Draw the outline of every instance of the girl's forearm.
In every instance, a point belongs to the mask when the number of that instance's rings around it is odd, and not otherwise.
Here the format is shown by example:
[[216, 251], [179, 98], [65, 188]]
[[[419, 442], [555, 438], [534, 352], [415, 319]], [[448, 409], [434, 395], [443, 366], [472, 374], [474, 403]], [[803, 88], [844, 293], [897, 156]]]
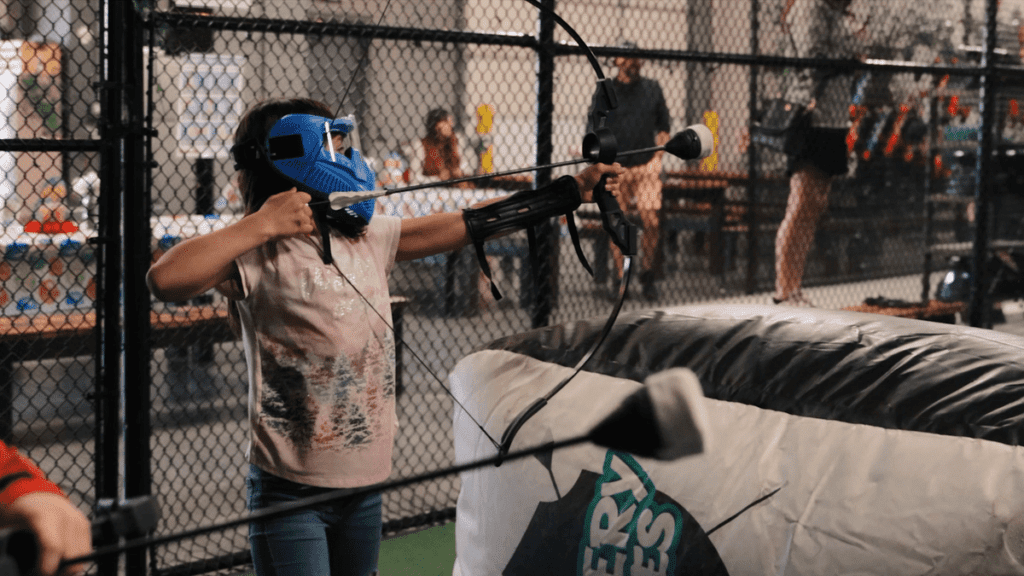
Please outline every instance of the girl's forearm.
[[396, 260], [402, 261], [416, 259], [435, 254], [451, 251], [468, 245], [471, 241], [461, 212], [445, 212], [414, 218], [402, 219], [402, 231]]
[[147, 275], [147, 282], [152, 293], [159, 300], [170, 302], [181, 302], [200, 295], [229, 278], [235, 258], [271, 240], [261, 219], [255, 213], [228, 227], [186, 240], [174, 246], [164, 254], [151, 267]]

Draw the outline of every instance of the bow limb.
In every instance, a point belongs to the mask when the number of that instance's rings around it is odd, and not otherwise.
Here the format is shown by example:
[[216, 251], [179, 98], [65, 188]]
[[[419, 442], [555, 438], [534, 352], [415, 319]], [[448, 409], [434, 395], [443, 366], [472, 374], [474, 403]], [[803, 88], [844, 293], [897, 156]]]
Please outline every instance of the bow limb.
[[[498, 450], [497, 465], [501, 464], [502, 459], [508, 452], [516, 434], [525, 422], [537, 412], [578, 374], [604, 342], [614, 325], [625, 299], [632, 270], [632, 258], [636, 253], [636, 226], [626, 220], [615, 198], [604, 188], [604, 176], [594, 190], [594, 198], [600, 209], [604, 228], [624, 255], [623, 274], [620, 281], [618, 297], [600, 335], [576, 365], [572, 373], [543, 397], [535, 401], [514, 419], [502, 436], [500, 445], [490, 435], [477, 419], [468, 411], [443, 382], [412, 349], [406, 346], [419, 363], [423, 366]], [[596, 132], [587, 135], [583, 143], [584, 156], [591, 162], [613, 163], [617, 154], [615, 138], [603, 125], [605, 114], [617, 104], [613, 90], [594, 53], [578, 33], [553, 10], [538, 0], [524, 0], [549, 16], [572, 37], [583, 50], [597, 77], [597, 85], [601, 95], [595, 108], [592, 120]], [[339, 273], [367, 305], [395, 335], [394, 327], [339, 268]]]
[[[617, 300], [599, 336], [577, 363], [570, 374], [546, 394], [530, 404], [514, 418], [502, 435], [496, 465], [500, 466], [503, 456], [508, 454], [517, 432], [528, 420], [545, 406], [549, 400], [578, 375], [605, 341], [616, 321], [626, 296], [632, 269], [632, 258], [636, 253], [636, 235], [637, 227], [626, 220], [614, 196], [605, 189], [607, 176], [603, 176], [594, 190], [594, 199], [601, 212], [603, 227], [624, 256], [623, 271], [619, 287]], [[613, 90], [592, 50], [574, 29], [552, 10], [538, 0], [524, 0], [547, 14], [572, 37], [583, 50], [596, 74], [599, 96], [591, 121], [595, 131], [586, 135], [583, 142], [583, 154], [590, 162], [613, 163], [617, 154], [615, 138], [604, 126], [604, 118], [609, 110], [615, 108], [617, 104]]]
[[548, 15], [566, 31], [583, 50], [591, 66], [594, 70], [599, 81], [606, 78], [596, 56], [579, 34], [553, 10], [539, 0], [524, 0]]

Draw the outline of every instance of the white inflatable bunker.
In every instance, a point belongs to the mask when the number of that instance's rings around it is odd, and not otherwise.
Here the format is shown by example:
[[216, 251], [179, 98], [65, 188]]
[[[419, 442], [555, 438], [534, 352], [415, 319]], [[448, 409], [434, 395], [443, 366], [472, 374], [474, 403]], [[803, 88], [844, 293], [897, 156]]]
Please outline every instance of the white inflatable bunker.
[[[691, 367], [703, 385], [710, 443], [703, 454], [665, 463], [586, 444], [463, 473], [456, 520], [457, 557], [454, 574], [461, 576], [525, 575], [770, 574], [813, 575], [1024, 574], [1024, 451], [1016, 444], [1024, 412], [1024, 339], [981, 330], [844, 312], [741, 306], [650, 311], [622, 318], [593, 363], [519, 430], [511, 452], [585, 433], [637, 389], [648, 374], [672, 367]], [[601, 325], [596, 321], [538, 330], [498, 342], [461, 360], [450, 376], [454, 395], [496, 441], [520, 411], [563, 379]], [[454, 416], [456, 459], [463, 463], [494, 456], [497, 448], [461, 409]]]

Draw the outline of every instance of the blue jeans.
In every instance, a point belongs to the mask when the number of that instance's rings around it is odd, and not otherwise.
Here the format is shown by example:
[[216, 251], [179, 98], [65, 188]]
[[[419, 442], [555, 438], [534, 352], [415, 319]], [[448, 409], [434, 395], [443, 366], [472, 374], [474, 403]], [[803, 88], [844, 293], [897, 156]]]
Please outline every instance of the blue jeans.
[[[343, 499], [272, 519], [250, 523], [249, 537], [254, 566], [257, 576], [372, 576], [376, 573], [382, 530], [382, 499], [378, 492], [369, 495]], [[247, 506], [250, 511], [325, 493], [332, 490], [297, 483], [272, 475], [251, 464], [247, 480]]]

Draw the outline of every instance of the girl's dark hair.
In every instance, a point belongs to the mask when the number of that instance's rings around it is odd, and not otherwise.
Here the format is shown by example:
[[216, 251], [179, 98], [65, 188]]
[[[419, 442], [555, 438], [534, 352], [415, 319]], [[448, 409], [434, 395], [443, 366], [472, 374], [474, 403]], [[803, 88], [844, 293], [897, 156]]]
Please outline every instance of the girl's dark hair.
[[[235, 145], [252, 140], [263, 146], [270, 130], [279, 119], [288, 114], [309, 114], [331, 118], [332, 110], [325, 104], [315, 100], [302, 98], [276, 99], [263, 101], [250, 108], [240, 120], [235, 133]], [[239, 186], [246, 208], [246, 215], [256, 212], [270, 196], [294, 187], [294, 183], [277, 172], [267, 163], [263, 163], [258, 166], [240, 169], [238, 177]]]

